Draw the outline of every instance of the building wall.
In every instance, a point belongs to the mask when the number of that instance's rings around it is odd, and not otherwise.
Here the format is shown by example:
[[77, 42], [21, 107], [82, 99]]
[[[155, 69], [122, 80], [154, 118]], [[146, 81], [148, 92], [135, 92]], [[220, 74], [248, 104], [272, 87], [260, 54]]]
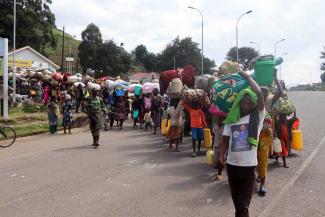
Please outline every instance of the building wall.
[[[28, 49], [24, 49], [24, 50], [18, 52], [17, 51], [15, 56], [16, 60], [30, 60], [34, 63], [32, 63], [32, 67], [42, 68], [46, 68], [55, 69], [55, 66], [48, 62], [43, 58], [35, 54], [35, 53]], [[10, 56], [9, 54], [9, 59], [11, 59], [13, 58], [12, 53]]]

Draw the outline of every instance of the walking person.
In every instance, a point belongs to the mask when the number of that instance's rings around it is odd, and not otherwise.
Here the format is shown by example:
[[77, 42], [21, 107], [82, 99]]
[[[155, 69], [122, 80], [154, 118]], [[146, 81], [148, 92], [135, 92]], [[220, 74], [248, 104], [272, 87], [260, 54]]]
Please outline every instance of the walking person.
[[96, 96], [98, 95], [97, 90], [93, 89], [92, 91], [91, 89], [91, 95], [85, 102], [85, 107], [84, 107], [88, 115], [90, 122], [89, 126], [92, 134], [93, 140], [92, 147], [96, 148], [101, 145], [99, 144], [100, 132], [102, 126], [101, 123], [101, 107], [103, 107], [103, 103], [100, 97]]
[[116, 100], [115, 111], [115, 120], [118, 121], [119, 125], [119, 130], [122, 130], [124, 121], [127, 119], [127, 115], [128, 113], [126, 103], [127, 103], [124, 98], [123, 96], [118, 96]]
[[71, 133], [72, 123], [73, 123], [72, 106], [71, 95], [66, 93], [64, 101], [62, 105], [63, 123], [64, 130], [64, 134], [68, 133], [67, 132], [67, 127], [70, 135]]
[[183, 115], [184, 117], [183, 110], [184, 108], [181, 103], [179, 103], [180, 99], [171, 99], [170, 106], [170, 107], [167, 112], [168, 112], [168, 115], [166, 123], [166, 127], [168, 127], [168, 123], [169, 119], [171, 124], [169, 132], [170, 144], [169, 149], [172, 149], [173, 145], [174, 143], [175, 145], [175, 151], [177, 152], [181, 151], [179, 149], [179, 145], [181, 141], [182, 136], [183, 122]]
[[79, 84], [76, 89], [75, 92], [76, 108], [76, 113], [79, 113], [79, 110], [80, 106], [84, 105], [83, 104], [84, 98], [84, 93], [83, 88], [81, 84]]
[[133, 128], [136, 128], [137, 126], [137, 122], [139, 121], [139, 117], [141, 113], [142, 105], [141, 107], [142, 102], [141, 97], [140, 95], [136, 95], [132, 103], [132, 114], [134, 125], [133, 123]]
[[57, 130], [58, 122], [59, 116], [60, 118], [59, 106], [56, 101], [56, 97], [51, 97], [50, 102], [48, 105], [48, 113], [47, 111], [49, 122], [49, 130], [51, 135], [53, 135], [57, 134]]
[[[265, 105], [263, 95], [259, 86], [246, 72], [240, 72], [240, 75], [246, 79], [249, 83], [251, 87], [241, 91], [235, 100], [225, 120], [220, 157], [219, 158], [219, 162], [222, 166], [226, 165], [227, 169], [229, 183], [232, 197], [236, 211], [236, 217], [249, 217], [249, 206], [253, 193], [255, 182], [255, 171], [257, 164], [257, 156], [258, 136], [262, 129], [265, 110]], [[227, 161], [226, 158], [226, 153], [228, 149]]]
[[266, 110], [263, 123], [263, 127], [259, 137], [259, 144], [257, 150], [257, 156], [258, 164], [257, 168], [258, 174], [257, 182], [260, 182], [260, 186], [258, 190], [258, 194], [263, 197], [267, 192], [265, 185], [268, 167], [268, 161], [269, 155], [272, 149], [273, 137], [273, 122], [271, 114], [271, 107], [280, 97], [283, 93], [282, 87], [277, 77], [277, 73], [276, 70], [274, 74], [274, 78], [277, 88], [277, 92], [272, 98], [268, 100], [269, 96], [269, 90], [264, 87], [260, 88], [263, 94], [265, 104], [270, 106], [266, 106]]
[[45, 85], [44, 90], [43, 97], [43, 101], [45, 105], [47, 105], [49, 101], [50, 95], [49, 90], [49, 86], [47, 85]]
[[161, 110], [162, 100], [160, 96], [158, 96], [159, 91], [157, 90], [159, 89], [155, 88], [153, 90], [153, 95], [151, 101], [151, 110], [152, 118], [154, 126], [154, 130], [153, 134], [155, 135], [157, 130], [158, 127], [159, 129], [161, 122]]
[[206, 124], [205, 116], [202, 110], [199, 106], [199, 102], [191, 102], [191, 106], [190, 106], [183, 102], [182, 103], [185, 109], [189, 112], [190, 116], [190, 120], [192, 132], [192, 149], [193, 147], [192, 157], [195, 157], [200, 153], [201, 143], [203, 139], [203, 128], [207, 128], [207, 122]]

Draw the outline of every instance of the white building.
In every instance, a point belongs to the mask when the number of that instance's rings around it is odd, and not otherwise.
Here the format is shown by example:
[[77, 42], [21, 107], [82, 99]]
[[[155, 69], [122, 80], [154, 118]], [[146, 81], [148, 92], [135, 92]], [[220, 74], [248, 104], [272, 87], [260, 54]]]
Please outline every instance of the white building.
[[[41, 54], [39, 53], [29, 46], [28, 46], [15, 50], [15, 62], [16, 67], [29, 68], [44, 68], [48, 69], [53, 70], [60, 68], [60, 67]], [[13, 52], [8, 53], [8, 65], [11, 66], [13, 65]]]

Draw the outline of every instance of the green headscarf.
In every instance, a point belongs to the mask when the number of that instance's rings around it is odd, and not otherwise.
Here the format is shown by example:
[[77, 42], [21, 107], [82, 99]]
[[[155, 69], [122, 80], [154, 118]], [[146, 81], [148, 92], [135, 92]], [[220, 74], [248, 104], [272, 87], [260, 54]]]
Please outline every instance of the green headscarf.
[[257, 95], [250, 89], [252, 88], [248, 88], [241, 90], [237, 97], [236, 98], [225, 120], [224, 121], [225, 124], [230, 124], [238, 122], [240, 119], [240, 102], [242, 99], [246, 94], [250, 96], [253, 104], [254, 104], [255, 107], [257, 104]]

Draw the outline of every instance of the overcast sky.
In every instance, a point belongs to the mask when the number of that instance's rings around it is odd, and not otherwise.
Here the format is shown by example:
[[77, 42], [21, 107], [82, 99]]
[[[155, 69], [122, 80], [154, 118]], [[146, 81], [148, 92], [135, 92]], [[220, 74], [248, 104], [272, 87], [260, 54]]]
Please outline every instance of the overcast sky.
[[80, 39], [81, 33], [89, 23], [94, 22], [100, 29], [104, 40], [112, 39], [118, 44], [123, 42], [126, 50], [130, 51], [140, 44], [145, 44], [150, 52], [159, 53], [172, 40], [178, 35], [182, 38], [188, 36], [201, 45], [201, 18], [198, 12], [187, 8], [190, 5], [201, 10], [204, 17], [204, 55], [215, 60], [218, 65], [222, 63], [229, 48], [236, 45], [235, 28], [239, 15], [249, 10], [253, 10], [253, 13], [244, 16], [239, 23], [239, 46], [256, 46], [249, 43], [253, 41], [259, 44], [262, 54], [274, 54], [274, 43], [283, 38], [287, 40], [278, 45], [277, 56], [281, 55], [286, 52], [282, 69], [282, 77], [288, 85], [298, 83], [303, 84], [320, 81], [319, 57], [322, 49], [325, 44], [325, 2], [321, 0], [197, 0], [71, 0], [67, 1], [61, 0], [53, 0], [51, 7], [56, 17], [56, 26], [61, 29], [63, 25], [68, 33]]

